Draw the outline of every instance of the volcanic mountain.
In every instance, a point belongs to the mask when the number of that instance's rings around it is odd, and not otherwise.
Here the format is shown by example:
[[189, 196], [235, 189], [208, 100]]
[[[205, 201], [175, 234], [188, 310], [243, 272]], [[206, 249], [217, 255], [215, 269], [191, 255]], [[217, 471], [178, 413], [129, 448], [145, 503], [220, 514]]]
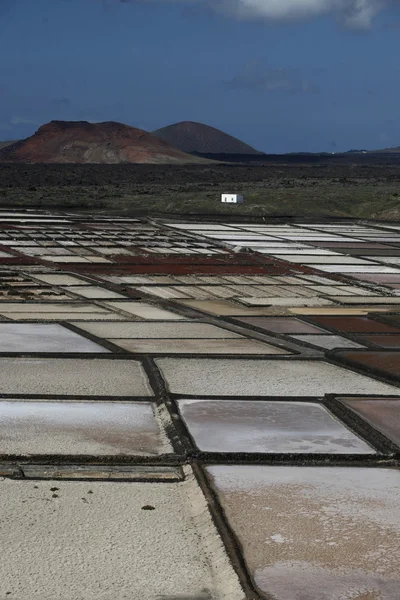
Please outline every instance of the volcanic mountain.
[[153, 135], [168, 143], [172, 146], [184, 152], [192, 153], [215, 154], [263, 154], [250, 146], [239, 140], [215, 128], [199, 123], [186, 121], [178, 123], [153, 131]]
[[116, 122], [91, 123], [84, 121], [73, 122], [67, 121], [53, 121], [40, 127], [34, 135], [26, 139], [17, 142], [0, 150], [0, 162], [43, 163], [94, 163], [105, 164], [128, 163], [168, 163], [177, 164], [201, 162], [199, 158], [188, 155], [177, 149], [172, 147], [166, 142], [145, 131]]

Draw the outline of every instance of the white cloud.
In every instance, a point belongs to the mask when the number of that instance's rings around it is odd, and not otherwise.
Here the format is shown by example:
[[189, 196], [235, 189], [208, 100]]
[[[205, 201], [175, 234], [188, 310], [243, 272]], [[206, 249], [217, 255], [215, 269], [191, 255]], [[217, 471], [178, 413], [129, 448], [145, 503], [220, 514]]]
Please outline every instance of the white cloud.
[[237, 14], [244, 17], [262, 17], [272, 19], [285, 19], [308, 18], [331, 13], [336, 14], [344, 19], [348, 24], [362, 27], [369, 26], [373, 18], [385, 4], [384, 0], [232, 0], [228, 0], [225, 3], [226, 7], [232, 6]]
[[[177, 2], [195, 5], [207, 6], [217, 12], [221, 12], [238, 18], [247, 19], [285, 20], [308, 19], [326, 15], [334, 16], [348, 26], [361, 29], [370, 27], [375, 16], [391, 4], [399, 4], [400, 0], [117, 0], [121, 4], [127, 4], [142, 1], [163, 3], [170, 2]], [[116, 0], [106, 0], [111, 3]]]
[[219, 5], [225, 12], [229, 12], [240, 18], [262, 18], [272, 20], [284, 20], [307, 19], [325, 15], [333, 15], [343, 21], [346, 25], [357, 28], [366, 28], [370, 27], [375, 16], [394, 0], [220, 0]]

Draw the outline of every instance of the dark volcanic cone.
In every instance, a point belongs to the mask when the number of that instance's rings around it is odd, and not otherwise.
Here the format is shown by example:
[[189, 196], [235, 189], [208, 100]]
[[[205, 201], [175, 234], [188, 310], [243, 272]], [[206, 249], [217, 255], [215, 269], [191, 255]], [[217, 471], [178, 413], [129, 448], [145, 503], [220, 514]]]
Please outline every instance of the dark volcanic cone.
[[210, 154], [240, 154], [244, 155], [255, 154], [263, 154], [250, 146], [239, 140], [217, 129], [200, 123], [190, 122], [181, 122], [154, 131], [153, 134], [170, 145], [184, 152], [188, 152]]

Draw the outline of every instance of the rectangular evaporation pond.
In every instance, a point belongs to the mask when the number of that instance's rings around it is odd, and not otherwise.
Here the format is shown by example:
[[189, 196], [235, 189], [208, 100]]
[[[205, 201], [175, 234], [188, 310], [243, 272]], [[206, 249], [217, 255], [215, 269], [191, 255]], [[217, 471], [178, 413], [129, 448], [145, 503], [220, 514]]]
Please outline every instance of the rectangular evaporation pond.
[[69, 321], [73, 320], [92, 321], [97, 321], [101, 320], [108, 321], [121, 321], [127, 318], [115, 313], [104, 311], [100, 312], [81, 312], [83, 313], [75, 312], [71, 312], [27, 313], [5, 313], [4, 316], [15, 321]]
[[346, 333], [383, 333], [400, 334], [400, 329], [392, 326], [388, 324], [379, 322], [371, 319], [365, 316], [316, 316], [311, 318], [318, 325], [322, 327], [334, 329]]
[[0, 568], [0, 597], [28, 598], [32, 600], [67, 600], [84, 598], [90, 600], [125, 598], [148, 600], [181, 598], [239, 600], [244, 598], [237, 577], [224, 552], [222, 543], [213, 524], [200, 488], [193, 482], [177, 483], [73, 481], [20, 481], [4, 480], [0, 487], [0, 503], [2, 507], [1, 529], [4, 555]]
[[351, 277], [362, 281], [367, 281], [374, 284], [383, 285], [392, 283], [400, 283], [400, 274], [388, 274], [372, 274], [368, 275], [354, 274]]
[[380, 256], [369, 256], [365, 258], [367, 258], [371, 260], [375, 260], [377, 262], [387, 264], [399, 265], [400, 263], [400, 257], [392, 256], [384, 256], [386, 257]]
[[77, 324], [81, 329], [102, 338], [129, 339], [200, 339], [205, 338], [212, 339], [241, 338], [242, 336], [238, 334], [216, 326], [204, 323], [193, 323], [189, 322], [179, 323], [164, 323], [122, 322], [116, 323], [81, 323]]
[[165, 435], [161, 432], [153, 411], [152, 405], [148, 403], [71, 402], [11, 401], [0, 401], [0, 454], [23, 455], [48, 455], [52, 454], [75, 455], [140, 455], [151, 456], [172, 451]]
[[[376, 294], [376, 292], [360, 287], [348, 285], [335, 285], [336, 292], [335, 296], [341, 296], [345, 295], [350, 296], [353, 294], [357, 296], [367, 296], [374, 297]], [[325, 288], [330, 286], [321, 286], [321, 292]], [[318, 286], [313, 286], [316, 287]]]
[[343, 252], [351, 254], [354, 252], [363, 252], [365, 248], [371, 248], [375, 250], [384, 250], [391, 247], [380, 244], [370, 243], [367, 244], [364, 242], [359, 241], [359, 243], [337, 242], [309, 242], [310, 245], [316, 245], [329, 248], [335, 252]]
[[[295, 252], [301, 249], [304, 253], [305, 249], [310, 249], [306, 245], [299, 242], [292, 243], [284, 240], [279, 240], [276, 238], [267, 238], [263, 237], [257, 239], [257, 241], [250, 241], [254, 239], [252, 238], [246, 239], [245, 243], [239, 245], [253, 246], [258, 246], [262, 249], [269, 249], [277, 253], [286, 253], [286, 251], [290, 251]], [[227, 240], [228, 242], [231, 240]]]
[[[25, 246], [27, 242], [25, 241], [19, 241], [7, 239], [3, 239], [2, 241], [1, 239], [1, 245], [4, 246], [18, 247], [19, 246]], [[38, 245], [34, 242], [31, 243], [32, 247]]]
[[182, 339], [143, 340], [127, 339], [122, 340], [114, 339], [109, 340], [116, 345], [130, 352], [135, 353], [155, 354], [159, 353], [166, 354], [226, 354], [249, 355], [253, 354], [266, 355], [273, 355], [290, 354], [290, 352], [283, 350], [271, 345], [255, 340], [250, 340], [245, 338], [237, 339], [203, 339], [198, 340]]
[[357, 349], [365, 348], [365, 346], [340, 336], [334, 335], [290, 335], [294, 340], [298, 340], [315, 346], [321, 348], [328, 350], [332, 350], [338, 348], [359, 348]]
[[212, 285], [196, 286], [180, 286], [175, 288], [188, 298], [192, 297], [195, 299], [206, 299], [210, 298], [219, 299], [227, 299], [244, 294], [244, 288], [249, 292], [255, 289], [250, 286], [238, 286], [233, 284], [230, 286], [216, 286]]
[[2, 357], [0, 361], [0, 386], [3, 394], [25, 394], [103, 396], [151, 396], [152, 392], [143, 368], [140, 362], [129, 360], [90, 359], [54, 358], [39, 359], [29, 358], [8, 358]]
[[183, 395], [208, 396], [294, 396], [321, 397], [328, 393], [349, 394], [394, 394], [397, 388], [338, 366], [321, 361], [303, 360], [292, 361], [275, 359], [270, 360], [266, 359], [260, 360], [245, 359], [241, 360], [194, 358], [160, 358], [155, 361], [161, 370], [169, 389], [173, 393]]
[[8, 301], [13, 300], [24, 300], [28, 297], [43, 300], [70, 301], [71, 297], [66, 294], [61, 292], [58, 290], [51, 287], [33, 287], [29, 288], [20, 286], [11, 285], [9, 289], [1, 292]]
[[27, 247], [20, 247], [19, 251], [26, 254], [34, 256], [46, 255], [47, 254], [52, 256], [65, 255], [65, 256], [72, 255], [71, 251], [67, 250], [63, 247], [46, 248], [42, 247], [37, 247], [33, 248]]
[[267, 317], [245, 317], [235, 320], [246, 325], [247, 324], [254, 326], [268, 333], [270, 332], [282, 334], [292, 333], [295, 334], [314, 334], [323, 333], [325, 330], [308, 323], [299, 319], [293, 318]]
[[197, 296], [204, 297], [212, 297], [212, 294], [206, 292], [200, 288], [195, 286], [180, 286], [175, 288], [167, 286], [160, 287], [154, 286], [140, 286], [133, 290], [136, 292], [141, 292], [155, 296], [162, 299], [171, 299], [192, 298]]
[[290, 600], [311, 599], [325, 600], [358, 598], [398, 600], [400, 585], [400, 562], [398, 549], [400, 544], [400, 472], [394, 469], [334, 467], [214, 466], [207, 468], [225, 514], [241, 546], [246, 564], [260, 592], [277, 600]]
[[311, 258], [322, 256], [329, 256], [334, 254], [327, 250], [311, 248], [301, 248], [294, 246], [287, 248], [276, 248], [272, 251], [275, 255], [286, 254], [299, 256], [299, 260], [294, 260], [295, 257], [290, 258], [286, 256], [282, 259], [294, 262], [301, 262], [301, 258], [303, 255], [312, 262]]
[[[311, 282], [305, 281], [303, 277], [293, 276], [278, 276], [271, 278], [273, 282], [268, 281], [264, 283], [287, 284], [299, 286], [305, 286], [305, 285], [309, 286]], [[263, 282], [256, 277], [254, 279], [254, 283], [261, 283]]]
[[185, 320], [185, 317], [149, 304], [138, 302], [106, 302], [105, 304], [111, 308], [123, 311], [143, 319], [156, 320]]
[[308, 402], [281, 402], [226, 400], [183, 400], [178, 401], [180, 412], [199, 450], [209, 452], [289, 453], [358, 454], [375, 454], [374, 450], [350, 431], [321, 405]]
[[400, 242], [400, 236], [389, 237], [376, 235], [372, 235], [374, 236], [359, 236], [362, 237], [366, 242], [387, 243], [395, 243], [395, 244]]
[[[337, 352], [337, 356], [345, 360], [358, 367], [363, 367], [369, 370], [376, 370], [385, 376], [400, 377], [400, 352], [396, 351], [371, 351], [362, 352], [352, 351]], [[368, 393], [373, 393], [372, 391]]]
[[268, 314], [267, 309], [252, 309], [227, 301], [197, 300], [181, 300], [177, 303], [194, 309], [202, 311], [209, 314], [220, 316], [235, 316], [244, 315], [255, 316]]
[[321, 284], [324, 285], [345, 285], [345, 283], [341, 281], [337, 281], [334, 277], [330, 278], [326, 277], [327, 276], [315, 275], [307, 275], [302, 273], [298, 275], [302, 279], [308, 282]]
[[323, 308], [289, 308], [287, 309], [289, 313], [300, 316], [306, 316], [310, 318], [314, 318], [314, 316], [342, 316], [346, 315], [350, 316], [363, 316], [372, 313], [384, 313], [391, 310], [390, 308], [386, 308], [369, 306], [360, 307], [355, 308], [345, 307], [337, 308], [339, 307]]
[[[304, 246], [300, 246], [296, 245], [291, 246], [277, 247], [277, 244], [263, 244], [256, 247], [257, 252], [259, 253], [271, 255], [276, 258], [280, 258], [282, 260], [289, 260], [287, 255], [297, 255]], [[247, 244], [248, 247], [252, 247], [254, 244]]]
[[232, 286], [238, 296], [243, 297], [257, 297], [261, 298], [276, 297], [315, 297], [317, 294], [312, 287], [308, 287], [297, 285], [278, 285], [274, 286], [268, 285], [262, 285], [252, 286]]
[[360, 305], [360, 304], [364, 305], [368, 304], [377, 305], [381, 304], [392, 305], [396, 305], [400, 304], [400, 297], [380, 296], [339, 296], [331, 296], [330, 299], [336, 302], [343, 304], [347, 304], [352, 305], [356, 304]]
[[379, 261], [381, 257], [400, 257], [400, 250], [390, 246], [379, 248], [374, 248], [373, 245], [363, 245], [362, 249], [356, 250], [349, 250], [349, 253], [353, 255], [355, 254], [362, 255], [366, 258], [372, 260]]
[[58, 324], [28, 324], [0, 323], [0, 353], [16, 352], [21, 353], [50, 352], [69, 353], [73, 352], [92, 353], [108, 353], [109, 351], [101, 346]]
[[76, 286], [63, 287], [64, 291], [71, 292], [79, 296], [90, 299], [97, 299], [124, 298], [123, 295], [107, 289], [91, 285], [85, 286], [80, 285], [75, 287]]
[[57, 256], [43, 255], [42, 257], [41, 255], [41, 260], [59, 263], [90, 263], [90, 262], [87, 258], [79, 256], [74, 255], [70, 256]]
[[396, 313], [398, 314], [391, 314], [385, 315], [385, 317], [391, 325], [392, 325], [398, 328], [397, 333], [400, 334], [400, 313]]
[[200, 231], [192, 232], [200, 235], [210, 239], [208, 240], [211, 244], [213, 239], [222, 240], [220, 239], [228, 238], [232, 235], [232, 231], [223, 232], [219, 233], [213, 231], [204, 230]]
[[[384, 284], [381, 285], [385, 285], [383, 286], [388, 287], [394, 290], [399, 290], [400, 288], [400, 284], [398, 283], [388, 283]], [[394, 292], [397, 294], [398, 294], [398, 292]]]
[[400, 445], [400, 398], [367, 398], [340, 398], [341, 402], [347, 406], [396, 444]]
[[167, 226], [172, 227], [177, 229], [194, 230], [205, 230], [228, 231], [236, 231], [236, 229], [233, 225], [232, 227], [221, 224], [201, 223], [177, 223], [179, 224], [171, 223], [166, 223]]
[[305, 264], [307, 263], [312, 264], [316, 264], [351, 265], [367, 265], [372, 264], [360, 259], [358, 259], [341, 255], [331, 256], [315, 256], [311, 255], [291, 256], [282, 256], [278, 254], [274, 254], [275, 258], [278, 258], [289, 262]]
[[261, 234], [249, 233], [238, 233], [238, 234], [231, 232], [225, 233], [209, 233], [212, 237], [219, 240], [233, 241], [237, 241], [244, 240], [242, 241], [253, 240], [267, 240], [265, 241], [271, 240], [275, 239], [268, 236], [265, 236]]
[[81, 313], [84, 312], [107, 312], [106, 309], [88, 304], [80, 304], [79, 302], [73, 303], [56, 303], [20, 302], [18, 303], [0, 302], [0, 312], [4, 314], [11, 313], [25, 312], [38, 313], [38, 314], [46, 312], [68, 312], [72, 313], [77, 312]]
[[89, 262], [94, 263], [109, 263], [113, 262], [102, 257], [90, 256], [92, 257], [88, 258]]
[[8, 212], [1, 211], [0, 214], [0, 218], [4, 220], [4, 217], [14, 217], [12, 218], [21, 217], [25, 217], [23, 218], [29, 217], [33, 218], [34, 217], [39, 217], [45, 216], [41, 213], [32, 213], [28, 211], [29, 212], [16, 212], [12, 211]]
[[287, 306], [291, 307], [296, 306], [326, 306], [333, 305], [331, 301], [327, 299], [319, 297], [306, 298], [304, 297], [276, 297], [264, 298], [247, 297], [243, 298], [237, 298], [238, 301], [248, 306]]
[[[112, 283], [121, 284], [127, 283], [132, 284], [152, 283], [152, 279], [150, 277], [142, 276], [102, 276], [101, 279]], [[83, 282], [86, 284], [89, 282]]]
[[394, 268], [381, 265], [373, 265], [359, 265], [321, 265], [317, 268], [322, 271], [334, 273], [343, 273], [372, 274], [400, 274], [400, 270]]
[[[178, 283], [181, 278], [177, 277], [165, 276], [152, 276], [148, 278], [146, 278], [150, 284], [154, 285], [167, 284], [175, 285]], [[199, 282], [197, 277], [195, 279], [196, 283]]]
[[[314, 235], [310, 236], [306, 235], [280, 235], [279, 237], [288, 241], [292, 241], [312, 242], [337, 241], [343, 239], [333, 235], [331, 237], [330, 235], [324, 236]], [[344, 238], [348, 241], [357, 241], [356, 239], [350, 238]]]
[[[332, 296], [338, 295], [342, 296], [349, 295], [352, 293], [358, 293], [353, 287], [344, 285], [340, 286], [317, 285], [310, 285], [309, 289], [322, 294]], [[352, 291], [347, 291], [348, 286]], [[362, 288], [359, 289], [363, 291]]]
[[55, 220], [57, 219], [37, 219], [31, 218], [27, 217], [29, 218], [3, 218], [1, 219], [5, 222], [9, 222], [17, 224], [21, 224], [21, 226], [27, 229], [29, 229], [29, 225], [22, 225], [22, 224], [27, 223], [40, 223], [45, 224], [49, 223], [53, 224], [58, 223], [68, 224], [71, 222], [63, 219]]
[[89, 249], [92, 251], [98, 252], [104, 255], [117, 256], [121, 255], [128, 256], [133, 256], [133, 253], [125, 249], [116, 246], [112, 247], [94, 247]]

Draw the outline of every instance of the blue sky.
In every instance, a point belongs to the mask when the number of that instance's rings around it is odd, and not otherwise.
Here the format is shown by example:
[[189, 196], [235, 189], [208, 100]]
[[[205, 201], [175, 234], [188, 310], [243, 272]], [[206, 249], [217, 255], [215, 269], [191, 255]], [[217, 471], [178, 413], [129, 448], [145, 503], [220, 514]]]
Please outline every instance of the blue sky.
[[[182, 120], [200, 121], [221, 129], [266, 152], [339, 151], [354, 148], [373, 148], [400, 145], [400, 66], [399, 62], [400, 4], [399, 0], [213, 0], [153, 0], [0, 0], [0, 139], [17, 139], [31, 135], [41, 124], [53, 119], [102, 121], [114, 119], [149, 131]], [[355, 6], [352, 14], [348, 9], [350, 4]]]

